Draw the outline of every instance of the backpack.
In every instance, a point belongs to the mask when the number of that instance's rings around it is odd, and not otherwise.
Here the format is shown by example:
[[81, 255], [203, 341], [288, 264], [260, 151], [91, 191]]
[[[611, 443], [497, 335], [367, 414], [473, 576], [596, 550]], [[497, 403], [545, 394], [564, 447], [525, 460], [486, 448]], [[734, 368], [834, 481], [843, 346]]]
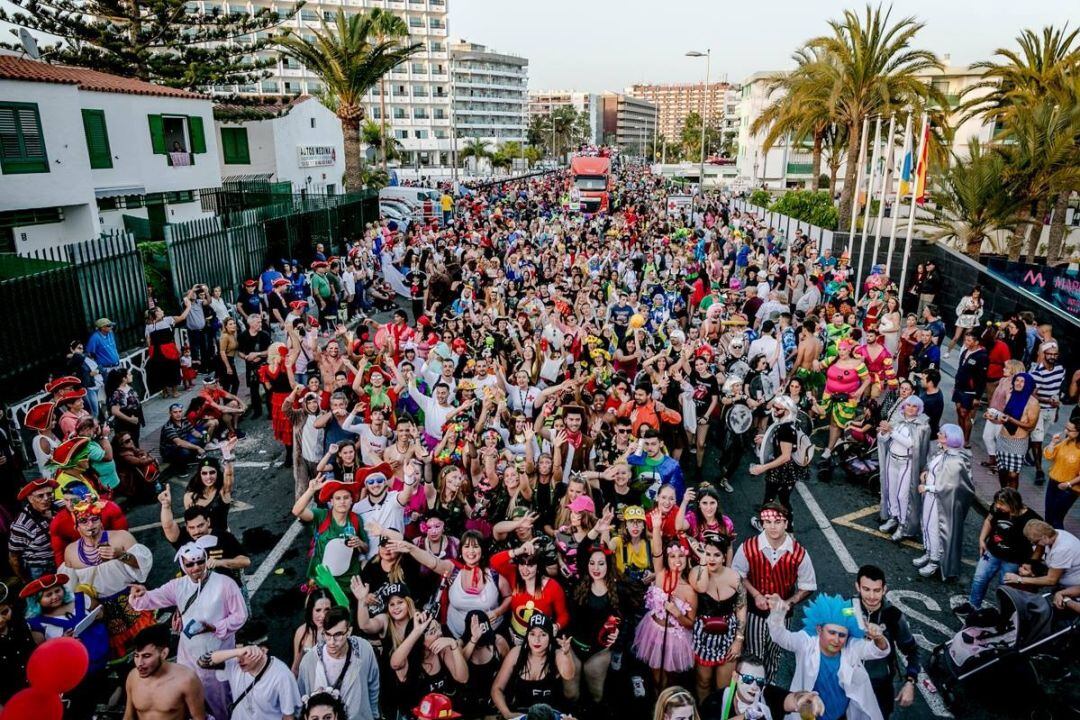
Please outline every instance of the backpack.
[[795, 429], [796, 435], [796, 443], [792, 453], [792, 458], [795, 463], [801, 467], [808, 467], [812, 462], [816, 448], [811, 441], [809, 436], [805, 433], [796, 425]]

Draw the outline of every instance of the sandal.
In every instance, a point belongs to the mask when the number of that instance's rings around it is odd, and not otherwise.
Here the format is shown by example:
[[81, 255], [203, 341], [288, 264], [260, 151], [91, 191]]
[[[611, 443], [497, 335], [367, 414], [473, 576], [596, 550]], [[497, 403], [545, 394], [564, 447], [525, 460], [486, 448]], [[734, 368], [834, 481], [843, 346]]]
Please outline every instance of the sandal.
[[981, 462], [980, 465], [984, 467], [990, 468], [994, 468], [997, 464], [996, 462], [996, 458], [992, 457], [987, 460]]

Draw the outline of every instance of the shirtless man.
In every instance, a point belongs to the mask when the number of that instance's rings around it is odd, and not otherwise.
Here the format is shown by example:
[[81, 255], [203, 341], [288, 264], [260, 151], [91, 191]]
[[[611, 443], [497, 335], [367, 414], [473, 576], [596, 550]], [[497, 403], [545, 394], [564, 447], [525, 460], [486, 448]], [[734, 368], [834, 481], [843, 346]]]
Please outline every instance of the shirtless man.
[[382, 461], [389, 463], [393, 469], [394, 478], [404, 481], [404, 471], [406, 464], [414, 460], [426, 462], [430, 460], [431, 453], [419, 439], [419, 430], [409, 415], [403, 415], [398, 421], [395, 436], [395, 441], [385, 448], [382, 453]]
[[785, 382], [790, 381], [792, 377], [797, 377], [804, 382], [804, 386], [810, 385], [805, 390], [819, 390], [823, 385], [823, 375], [819, 372], [815, 372], [812, 364], [820, 358], [822, 351], [822, 344], [817, 335], [815, 321], [808, 319], [803, 322], [799, 332], [799, 339], [794, 359]]
[[206, 716], [202, 684], [193, 670], [168, 661], [170, 632], [167, 626], [159, 624], [142, 630], [132, 641], [134, 669], [129, 672], [126, 682], [127, 703], [123, 720], [205, 720]]

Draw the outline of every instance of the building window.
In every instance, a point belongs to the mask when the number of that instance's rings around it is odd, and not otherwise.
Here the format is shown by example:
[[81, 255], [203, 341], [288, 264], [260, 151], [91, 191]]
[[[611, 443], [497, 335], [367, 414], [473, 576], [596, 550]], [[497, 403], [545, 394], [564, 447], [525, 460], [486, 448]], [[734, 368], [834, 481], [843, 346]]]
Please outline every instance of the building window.
[[394, 130], [394, 137], [399, 140], [408, 139], [408, 130]]
[[250, 157], [247, 128], [241, 127], [222, 127], [221, 132], [223, 164], [250, 164]]
[[162, 115], [149, 115], [148, 119], [153, 154], [167, 154], [171, 165], [194, 164], [194, 155], [207, 153], [203, 118], [196, 116]]
[[422, 18], [414, 16], [410, 16], [408, 19], [408, 23], [410, 27], [420, 28], [423, 27], [423, 22]]
[[404, 108], [396, 107], [393, 110], [393, 119], [406, 119], [407, 116]]
[[108, 137], [104, 110], [82, 109], [82, 116], [90, 164], [91, 169], [107, 169], [113, 167], [112, 158]]
[[443, 28], [443, 24], [441, 20], [437, 18], [429, 18], [429, 28], [434, 29], [439, 29]]
[[441, 106], [433, 109], [433, 118], [438, 120], [442, 120], [447, 118], [445, 110]]
[[410, 64], [411, 71], [415, 74], [426, 74], [427, 71], [425, 65], [421, 63], [414, 62]]
[[48, 160], [37, 105], [28, 103], [0, 103], [0, 170], [5, 174], [36, 173], [49, 172]]
[[413, 115], [413, 119], [429, 119], [429, 114], [425, 108], [418, 107], [414, 108]]
[[313, 129], [317, 128], [316, 127], [316, 118], [312, 117], [311, 119], [310, 117], [310, 127]]
[[420, 139], [428, 139], [428, 130], [415, 130], [414, 133], [415, 138]]

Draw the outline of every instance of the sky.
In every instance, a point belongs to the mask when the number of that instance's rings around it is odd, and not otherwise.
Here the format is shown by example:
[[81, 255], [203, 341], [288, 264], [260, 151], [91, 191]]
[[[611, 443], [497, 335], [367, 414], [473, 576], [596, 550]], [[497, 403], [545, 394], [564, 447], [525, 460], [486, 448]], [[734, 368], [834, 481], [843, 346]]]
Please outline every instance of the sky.
[[[827, 30], [827, 20], [840, 17], [844, 9], [864, 10], [861, 0], [752, 0], [668, 0], [662, 2], [635, 0], [448, 0], [450, 38], [462, 38], [529, 59], [529, 89], [591, 91], [618, 90], [637, 82], [703, 82], [705, 73], [705, 60], [685, 57], [686, 51], [711, 49], [710, 78], [736, 83], [756, 71], [789, 69], [791, 53], [804, 41]], [[1075, 0], [910, 0], [893, 8], [893, 18], [913, 16], [926, 24], [917, 37], [918, 46], [949, 57], [948, 65], [964, 65], [990, 57], [996, 48], [1014, 46], [1016, 36], [1024, 27], [1039, 30], [1046, 25], [1062, 26], [1069, 21], [1074, 29], [1080, 22], [1080, 4]]]

